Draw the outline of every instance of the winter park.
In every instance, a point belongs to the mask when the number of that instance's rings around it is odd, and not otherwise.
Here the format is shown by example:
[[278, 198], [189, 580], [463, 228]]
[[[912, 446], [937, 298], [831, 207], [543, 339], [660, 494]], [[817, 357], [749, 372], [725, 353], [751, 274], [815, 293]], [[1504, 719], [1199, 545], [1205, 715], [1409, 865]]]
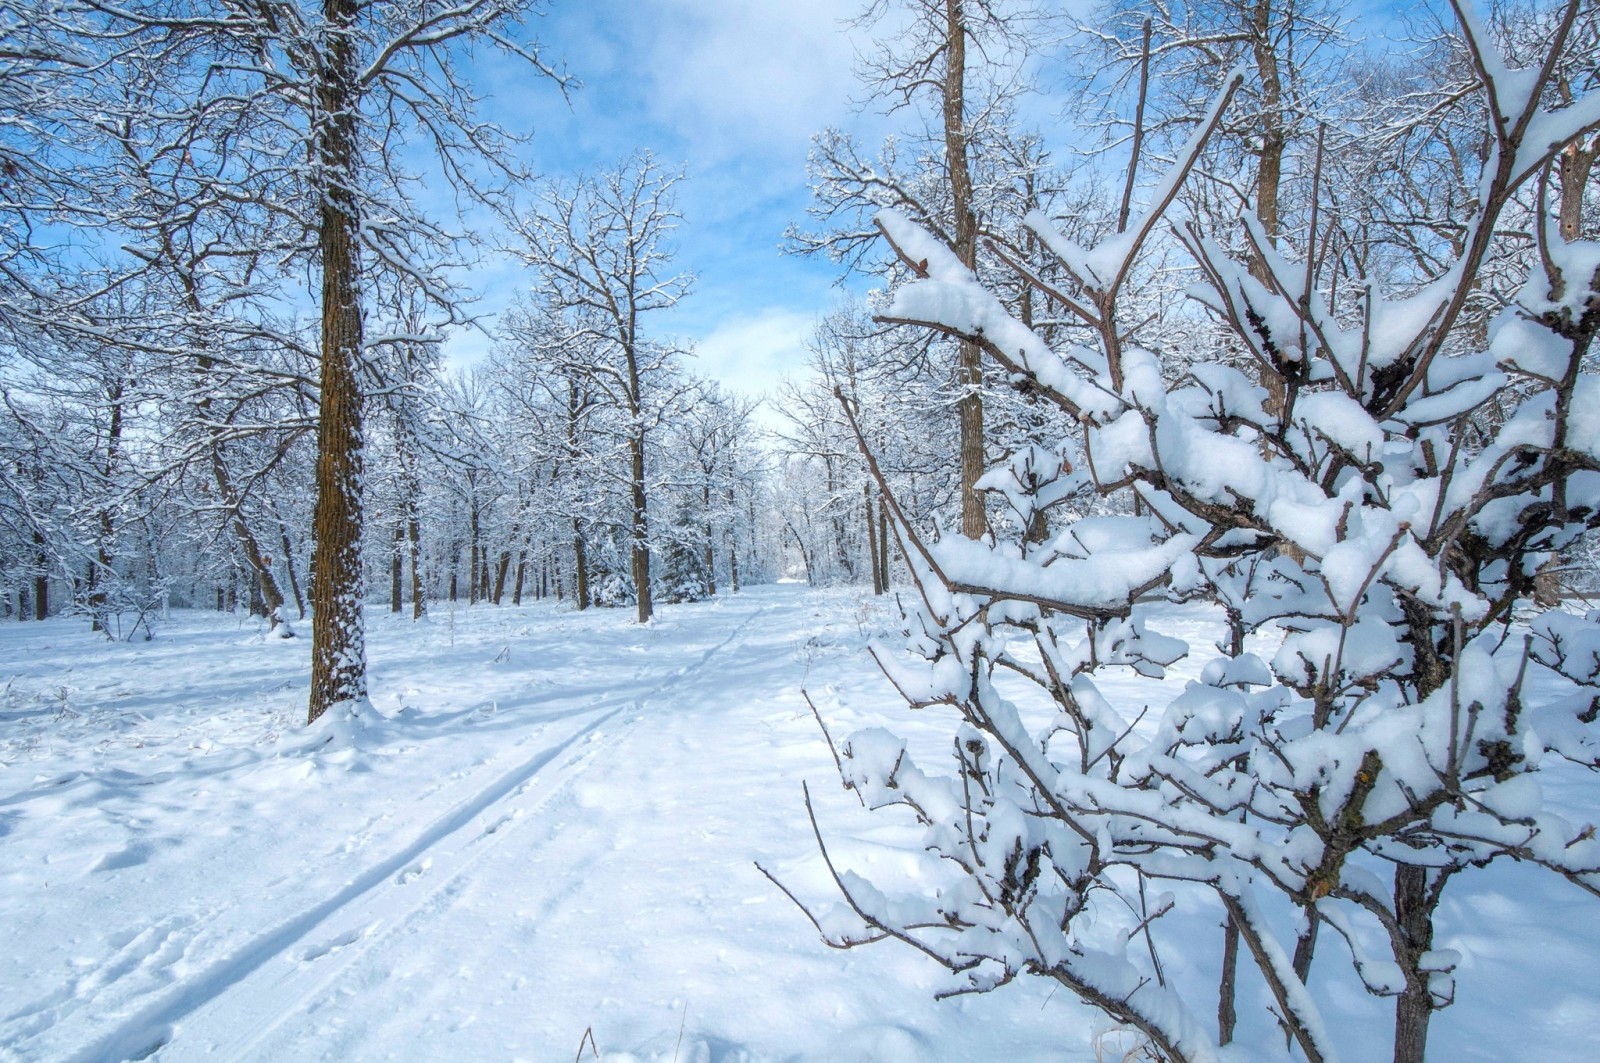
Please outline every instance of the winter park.
[[1593, 0], [1456, 0], [1351, 8], [1318, 0], [463, 0], [0, 0], [0, 1062], [321, 1061], [1422, 1063], [1600, 1059], [1600, 352], [1600, 4]]

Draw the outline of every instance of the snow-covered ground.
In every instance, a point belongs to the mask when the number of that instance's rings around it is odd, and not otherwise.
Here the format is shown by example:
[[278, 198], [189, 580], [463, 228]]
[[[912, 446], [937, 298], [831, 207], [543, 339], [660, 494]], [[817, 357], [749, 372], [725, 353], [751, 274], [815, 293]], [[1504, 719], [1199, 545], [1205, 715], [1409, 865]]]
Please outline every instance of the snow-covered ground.
[[[933, 1000], [945, 980], [919, 956], [892, 943], [843, 953], [823, 947], [806, 919], [755, 867], [757, 860], [807, 899], [831, 899], [800, 791], [807, 779], [836, 857], [868, 871], [905, 872], [903, 819], [864, 813], [842, 789], [801, 687], [840, 732], [885, 722], [931, 751], [949, 742], [936, 715], [906, 713], [861, 648], [888, 614], [850, 594], [777, 585], [702, 604], [669, 607], [646, 629], [621, 610], [577, 613], [554, 604], [436, 611], [427, 624], [371, 613], [372, 688], [381, 719], [342, 742], [302, 728], [309, 640], [265, 641], [251, 624], [204, 612], [173, 617], [149, 644], [107, 644], [71, 621], [2, 625], [0, 637], [0, 1058], [22, 1060], [512, 1060], [631, 1059], [708, 1063], [767, 1060], [1117, 1060], [1131, 1043], [1048, 984], [1025, 980], [989, 996]], [[1464, 951], [1458, 1005], [1437, 1017], [1430, 1059], [1593, 1059], [1600, 943], [1594, 902], [1548, 878], [1510, 866], [1491, 870], [1447, 903], [1440, 944]], [[1327, 985], [1351, 1060], [1365, 1060], [1386, 1033], [1387, 1006], [1335, 981]], [[1173, 615], [1173, 633], [1205, 641], [1206, 616]], [[1191, 921], [1180, 932], [1221, 933]]]

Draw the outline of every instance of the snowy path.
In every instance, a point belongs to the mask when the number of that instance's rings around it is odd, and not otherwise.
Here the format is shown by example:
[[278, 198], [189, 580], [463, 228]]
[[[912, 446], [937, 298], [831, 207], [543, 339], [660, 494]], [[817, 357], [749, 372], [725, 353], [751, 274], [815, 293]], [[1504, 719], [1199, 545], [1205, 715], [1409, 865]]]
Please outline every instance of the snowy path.
[[[862, 649], [863, 635], [888, 618], [850, 595], [776, 587], [666, 611], [644, 630], [617, 612], [575, 613], [549, 605], [443, 613], [421, 628], [383, 614], [372, 617], [373, 694], [383, 718], [350, 746], [314, 748], [296, 722], [304, 702], [305, 643], [269, 643], [210, 614], [175, 618], [150, 645], [109, 646], [68, 623], [0, 626], [0, 1060], [187, 1060], [571, 1060], [588, 1029], [606, 1063], [765, 1063], [769, 1061], [1068, 1061], [1119, 1058], [1128, 1041], [1094, 1039], [1105, 1024], [1045, 985], [1024, 981], [991, 996], [934, 1002], [942, 977], [912, 952], [888, 946], [841, 953], [823, 948], [802, 916], [753, 867], [757, 859], [805, 897], [831, 896], [800, 803], [800, 782], [808, 779], [837, 859], [886, 875], [906, 873], [904, 821], [865, 813], [841, 790], [800, 688], [843, 730], [888, 721], [926, 751], [949, 741], [934, 715], [902, 712]], [[1458, 900], [1448, 945], [1467, 952], [1468, 982], [1439, 1032], [1441, 1059], [1580, 1058], [1600, 1011], [1583, 973], [1600, 957], [1587, 900], [1509, 872]], [[1350, 1018], [1382, 1015], [1382, 1004], [1331, 987]], [[1209, 637], [1202, 620], [1175, 615], [1176, 632], [1195, 641]], [[1542, 1016], [1536, 1031], [1510, 1024], [1503, 1015]], [[1347, 1058], [1364, 1058], [1358, 1031]]]
[[[422, 831], [412, 844], [368, 868], [338, 894], [247, 945], [239, 953], [198, 976], [169, 1006], [159, 1007], [110, 1036], [82, 1059], [127, 1058], [130, 1048], [171, 1043], [162, 1060], [243, 1059], [266, 1042], [257, 1055], [264, 1059], [288, 1058], [281, 1043], [305, 1034], [296, 1023], [352, 965], [388, 967], [378, 957], [415, 947], [415, 939], [456, 940], [427, 933], [427, 924], [449, 912], [478, 862], [500, 845], [516, 845], [539, 811], [598, 758], [654, 704], [662, 702], [682, 686], [686, 677], [700, 678], [716, 655], [741, 638], [759, 617], [759, 612], [743, 617], [727, 638], [660, 681], [652, 681], [653, 696], [621, 694], [601, 699], [580, 715], [577, 725], [525, 760], [460, 802]], [[185, 1037], [172, 1041], [173, 1025], [182, 1022]], [[619, 726], [609, 733], [603, 729], [615, 720]]]

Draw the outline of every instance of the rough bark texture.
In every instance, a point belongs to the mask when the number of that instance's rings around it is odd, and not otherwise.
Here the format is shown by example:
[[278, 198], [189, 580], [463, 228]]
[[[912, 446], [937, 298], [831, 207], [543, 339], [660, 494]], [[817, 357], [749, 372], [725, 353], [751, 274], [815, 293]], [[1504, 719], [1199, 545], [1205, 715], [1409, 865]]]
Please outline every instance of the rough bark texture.
[[588, 577], [585, 542], [580, 530], [578, 520], [573, 520], [574, 577], [576, 606], [580, 611], [589, 608], [591, 601], [588, 583]]
[[1406, 939], [1401, 963], [1406, 979], [1406, 990], [1397, 998], [1393, 1063], [1423, 1063], [1429, 1025], [1434, 1007], [1426, 973], [1416, 971], [1417, 960], [1433, 946], [1433, 914], [1439, 894], [1429, 889], [1427, 868], [1415, 865], [1397, 865], [1394, 892], [1396, 919]]
[[365, 701], [366, 687], [361, 553], [363, 453], [361, 396], [356, 372], [364, 341], [360, 299], [359, 213], [354, 194], [358, 84], [352, 30], [359, 11], [357, 0], [324, 0], [324, 15], [329, 28], [327, 51], [315, 91], [323, 124], [319, 132], [318, 157], [324, 171], [319, 236], [322, 269], [321, 386], [316, 474], [317, 496], [313, 521], [317, 559], [312, 581], [313, 627], [312, 671], [308, 723], [336, 705]]
[[[1280, 229], [1279, 206], [1283, 161], [1287, 140], [1283, 119], [1283, 92], [1272, 28], [1272, 0], [1256, 0], [1250, 11], [1250, 40], [1262, 92], [1260, 142], [1257, 154], [1256, 193], [1255, 212], [1269, 240], [1275, 243]], [[1266, 409], [1271, 417], [1282, 415], [1286, 399], [1286, 385], [1280, 374], [1262, 362], [1260, 369], [1261, 383], [1268, 393]], [[1252, 254], [1249, 271], [1259, 280], [1267, 280], [1266, 262]]]
[[[962, 0], [946, 0], [946, 61], [943, 94], [943, 118], [947, 168], [954, 212], [955, 254], [966, 267], [977, 269], [977, 223], [973, 207], [973, 195], [964, 116], [966, 23]], [[958, 347], [957, 382], [961, 394], [958, 403], [962, 532], [967, 538], [980, 539], [986, 529], [984, 500], [976, 485], [984, 471], [984, 415], [981, 389], [983, 378], [980, 347], [964, 340]]]

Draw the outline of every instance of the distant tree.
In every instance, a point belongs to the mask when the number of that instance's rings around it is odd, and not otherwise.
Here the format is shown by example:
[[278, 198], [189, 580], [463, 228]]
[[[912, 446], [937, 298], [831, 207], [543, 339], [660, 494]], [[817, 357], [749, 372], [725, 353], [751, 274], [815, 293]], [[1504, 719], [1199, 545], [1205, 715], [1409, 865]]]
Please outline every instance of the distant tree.
[[693, 275], [672, 269], [670, 237], [679, 219], [672, 192], [682, 176], [664, 172], [649, 154], [639, 154], [611, 170], [570, 183], [544, 182], [532, 210], [511, 220], [519, 242], [516, 251], [537, 271], [541, 286], [565, 332], [545, 357], [566, 360], [567, 374], [581, 374], [590, 400], [603, 401], [620, 415], [625, 438], [630, 511], [628, 533], [631, 579], [641, 624], [652, 616], [648, 455], [651, 436], [682, 386], [676, 378], [678, 351], [645, 335], [641, 317], [676, 305], [691, 287]]

